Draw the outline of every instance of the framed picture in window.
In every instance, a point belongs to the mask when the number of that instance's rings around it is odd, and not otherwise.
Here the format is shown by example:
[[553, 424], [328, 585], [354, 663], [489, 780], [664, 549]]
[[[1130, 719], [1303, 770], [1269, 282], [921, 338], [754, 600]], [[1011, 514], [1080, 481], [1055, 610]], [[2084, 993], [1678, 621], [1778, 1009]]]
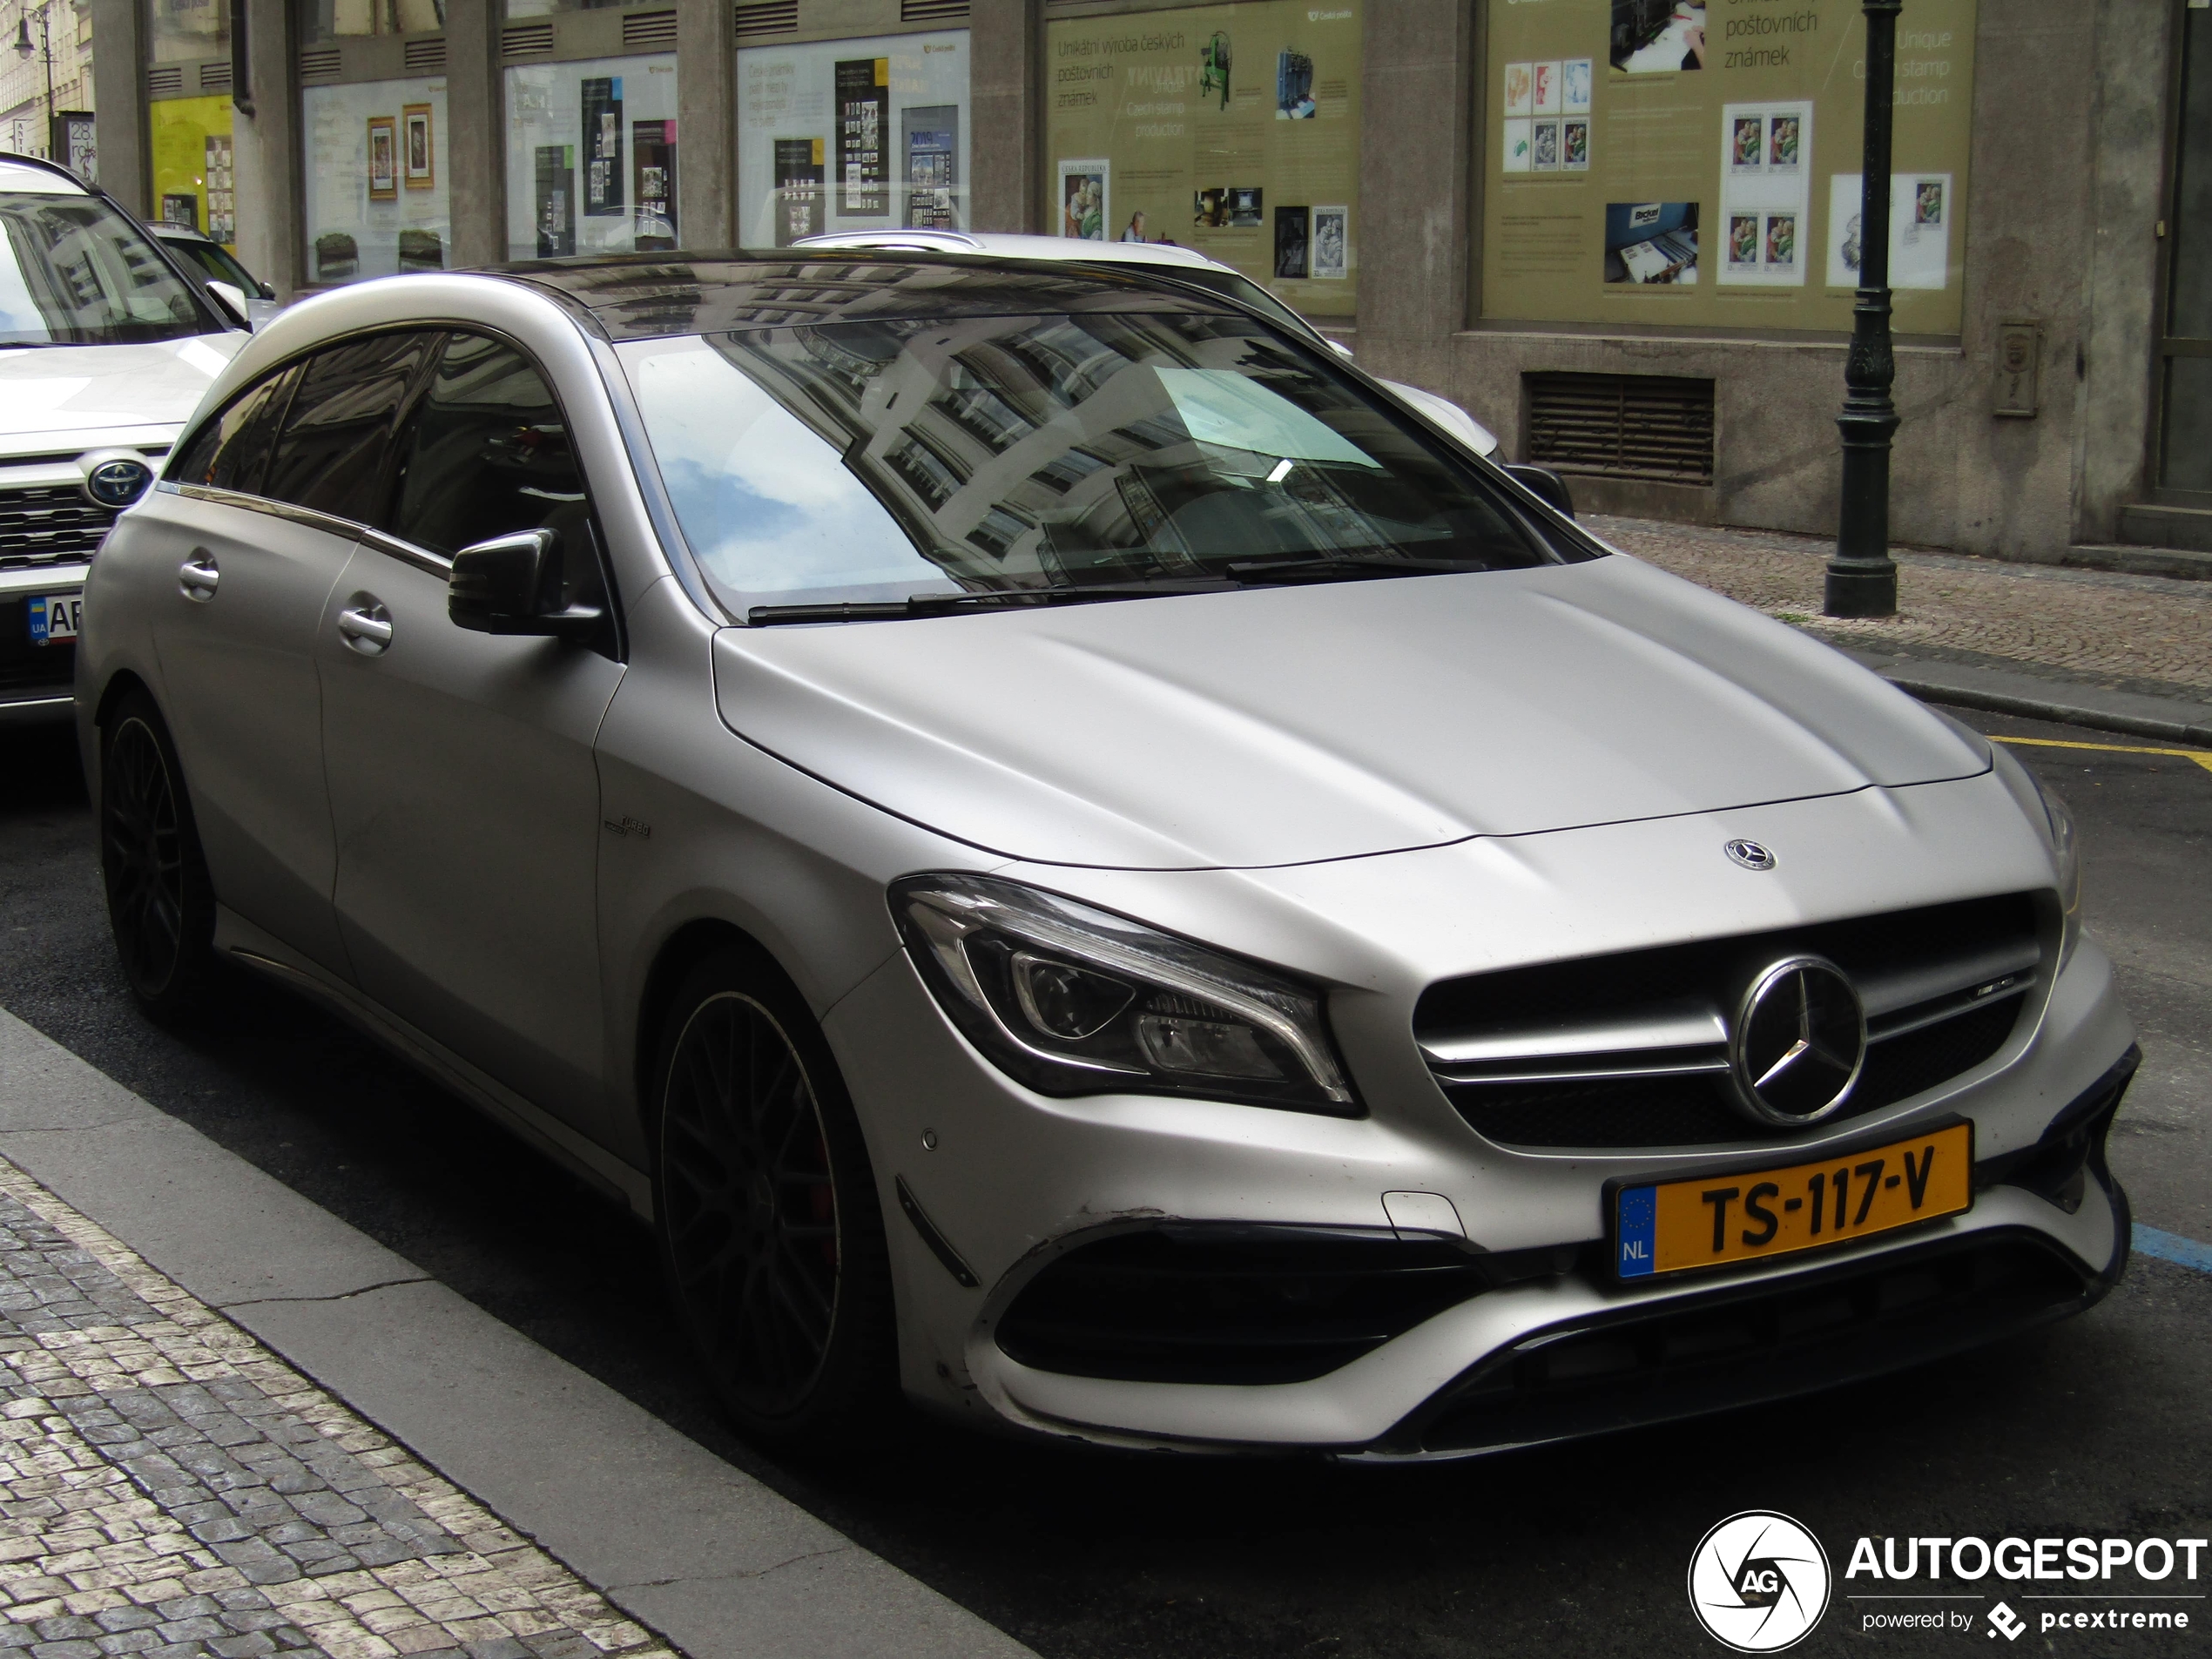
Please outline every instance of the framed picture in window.
[[404, 105], [404, 144], [403, 157], [406, 188], [411, 191], [434, 189], [435, 182], [432, 127], [432, 106], [427, 103]]
[[371, 200], [393, 200], [398, 194], [398, 153], [397, 123], [391, 116], [368, 117], [367, 123], [368, 147], [368, 194]]

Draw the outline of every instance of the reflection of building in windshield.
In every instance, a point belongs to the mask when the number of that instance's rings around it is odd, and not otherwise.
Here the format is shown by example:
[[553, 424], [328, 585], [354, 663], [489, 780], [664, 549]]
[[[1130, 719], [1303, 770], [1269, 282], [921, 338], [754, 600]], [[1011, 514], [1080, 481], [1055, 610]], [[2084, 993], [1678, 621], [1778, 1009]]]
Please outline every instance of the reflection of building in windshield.
[[1204, 559], [1374, 546], [1378, 532], [1319, 465], [1291, 465], [1280, 455], [1195, 438], [1166, 375], [1272, 378], [1288, 393], [1328, 394], [1282, 347], [1238, 320], [1211, 317], [1104, 314], [808, 327], [724, 337], [713, 342], [841, 452], [847, 466], [947, 572], [969, 586], [1032, 586], [1057, 582], [1204, 574]]

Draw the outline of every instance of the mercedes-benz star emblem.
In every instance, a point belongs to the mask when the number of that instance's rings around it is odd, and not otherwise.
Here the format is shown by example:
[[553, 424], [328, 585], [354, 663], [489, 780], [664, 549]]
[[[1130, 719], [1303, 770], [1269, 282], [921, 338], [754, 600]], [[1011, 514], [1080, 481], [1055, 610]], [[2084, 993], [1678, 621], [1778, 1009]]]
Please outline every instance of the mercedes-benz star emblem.
[[1770, 850], [1757, 842], [1746, 840], [1731, 840], [1724, 844], [1723, 850], [1727, 857], [1746, 869], [1759, 872], [1770, 871], [1775, 868], [1777, 860]]
[[1817, 957], [1800, 956], [1773, 963], [1756, 977], [1743, 996], [1730, 1035], [1730, 1056], [1736, 1092], [1743, 1108], [1761, 1123], [1794, 1128], [1816, 1123], [1839, 1109], [1851, 1094], [1864, 1065], [1867, 1037], [1863, 1004], [1851, 981], [1835, 964]]

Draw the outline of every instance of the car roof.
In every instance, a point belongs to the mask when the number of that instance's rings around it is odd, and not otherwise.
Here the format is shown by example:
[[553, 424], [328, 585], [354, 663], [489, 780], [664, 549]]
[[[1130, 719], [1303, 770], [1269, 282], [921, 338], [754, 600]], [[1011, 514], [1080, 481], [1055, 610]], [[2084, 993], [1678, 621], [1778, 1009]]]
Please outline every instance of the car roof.
[[1127, 243], [1023, 233], [909, 229], [837, 232], [799, 239], [792, 246], [808, 248], [911, 248], [932, 251], [995, 253], [1029, 260], [1058, 262], [1121, 263], [1236, 270], [1232, 266], [1193, 248], [1166, 243]]
[[147, 226], [157, 235], [169, 240], [204, 242], [217, 246], [212, 238], [196, 229], [162, 222], [155, 222]]
[[57, 164], [9, 152], [0, 152], [0, 191], [24, 193], [63, 195], [89, 195], [92, 193], [83, 182]]
[[1055, 269], [999, 255], [927, 252], [826, 249], [797, 258], [791, 250], [696, 258], [650, 254], [525, 262], [496, 268], [493, 274], [553, 291], [589, 314], [610, 339], [620, 340], [826, 323], [1100, 312], [1236, 314], [1236, 309], [1198, 290], [1167, 289], [1099, 269]]

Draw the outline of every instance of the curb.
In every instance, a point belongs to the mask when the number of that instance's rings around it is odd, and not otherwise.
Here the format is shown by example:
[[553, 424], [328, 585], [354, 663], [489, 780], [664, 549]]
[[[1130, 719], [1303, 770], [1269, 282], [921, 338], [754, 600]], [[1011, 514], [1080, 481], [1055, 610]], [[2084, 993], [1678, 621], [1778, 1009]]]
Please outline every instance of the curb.
[[421, 1270], [127, 1089], [6, 1011], [0, 1009], [0, 1155], [210, 1309], [232, 1321], [563, 1565], [624, 1613], [700, 1659], [1036, 1659], [1030, 1650], [473, 1305]]
[[1836, 648], [1902, 690], [1925, 701], [2202, 747], [2212, 747], [2212, 704], [2106, 689], [2084, 683], [2050, 678], [2036, 674]]

